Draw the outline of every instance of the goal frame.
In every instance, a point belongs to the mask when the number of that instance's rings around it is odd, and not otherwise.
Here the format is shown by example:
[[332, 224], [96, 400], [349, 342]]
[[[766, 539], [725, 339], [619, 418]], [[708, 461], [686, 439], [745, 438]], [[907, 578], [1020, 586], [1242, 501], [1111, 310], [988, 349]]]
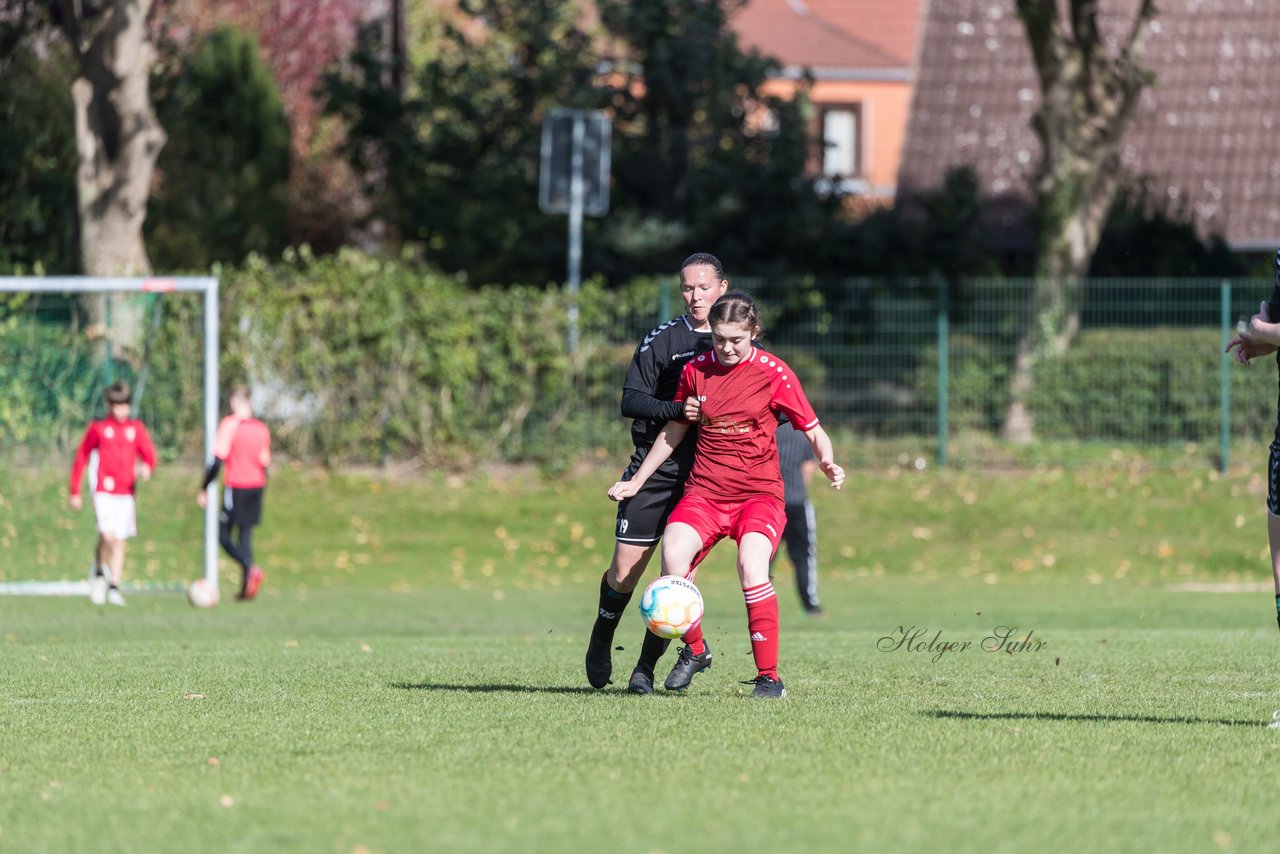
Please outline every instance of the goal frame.
[[[0, 276], [0, 292], [73, 294], [123, 292], [154, 293], [179, 292], [197, 292], [203, 294], [204, 404], [204, 463], [211, 460], [219, 410], [219, 283], [216, 277], [111, 277], [75, 276]], [[203, 577], [216, 588], [218, 581], [218, 501], [208, 501], [204, 510]]]

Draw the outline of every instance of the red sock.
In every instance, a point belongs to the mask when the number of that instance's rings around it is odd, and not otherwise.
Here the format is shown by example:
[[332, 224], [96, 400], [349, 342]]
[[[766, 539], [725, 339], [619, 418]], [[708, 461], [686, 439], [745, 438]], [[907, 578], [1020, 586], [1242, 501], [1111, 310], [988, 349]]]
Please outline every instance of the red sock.
[[746, 604], [753, 655], [759, 675], [768, 675], [777, 679], [779, 619], [779, 609], [775, 591], [771, 582], [743, 589], [744, 600]]
[[684, 634], [682, 640], [696, 656], [705, 654], [706, 650], [703, 633], [701, 627], [701, 619]]

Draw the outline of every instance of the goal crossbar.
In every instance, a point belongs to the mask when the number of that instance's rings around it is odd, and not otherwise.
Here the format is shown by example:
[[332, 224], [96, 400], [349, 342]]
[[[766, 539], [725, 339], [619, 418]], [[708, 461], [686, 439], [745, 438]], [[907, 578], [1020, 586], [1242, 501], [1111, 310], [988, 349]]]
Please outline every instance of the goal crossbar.
[[[216, 277], [96, 277], [86, 276], [0, 277], [0, 292], [45, 293], [74, 293], [123, 292], [159, 293], [170, 292], [198, 292], [203, 294], [204, 403], [204, 461], [211, 460], [219, 410], [219, 378], [218, 374], [219, 332], [219, 285]], [[205, 579], [216, 587], [218, 554], [217, 527], [218, 501], [208, 501], [204, 513], [203, 574]]]

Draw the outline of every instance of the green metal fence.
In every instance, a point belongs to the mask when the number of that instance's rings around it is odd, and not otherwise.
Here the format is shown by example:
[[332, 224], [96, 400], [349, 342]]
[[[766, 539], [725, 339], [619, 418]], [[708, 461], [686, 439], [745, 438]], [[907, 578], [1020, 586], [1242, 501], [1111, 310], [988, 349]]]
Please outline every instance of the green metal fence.
[[[985, 464], [1022, 459], [1034, 453], [999, 441], [1006, 412], [1013, 355], [1024, 330], [1029, 279], [888, 282], [865, 279], [738, 279], [731, 286], [755, 295], [765, 314], [764, 344], [793, 365], [827, 427], [870, 442], [881, 453], [895, 445], [939, 463]], [[1116, 451], [1140, 450], [1152, 459], [1196, 457], [1225, 470], [1233, 442], [1269, 440], [1276, 423], [1277, 376], [1271, 360], [1245, 368], [1222, 353], [1238, 321], [1252, 315], [1271, 291], [1270, 281], [1252, 279], [1090, 280], [1085, 286], [1078, 333], [1066, 355], [1040, 361], [1029, 407], [1035, 419], [1035, 447], [1050, 458], [1105, 458]], [[652, 303], [678, 312], [680, 302], [670, 294]], [[655, 317], [633, 318], [632, 334], [641, 334]]]
[[[1233, 449], [1252, 444], [1250, 459], [1261, 459], [1277, 420], [1277, 376], [1273, 361], [1240, 367], [1222, 352], [1237, 322], [1251, 315], [1272, 290], [1265, 280], [1093, 280], [1084, 287], [1080, 331], [1064, 356], [1040, 360], [1028, 404], [1035, 421], [1035, 442], [1023, 446], [1001, 441], [1014, 354], [1025, 325], [1028, 280], [735, 279], [731, 285], [756, 296], [763, 311], [765, 345], [792, 365], [848, 464], [1020, 465], [1115, 459], [1228, 467]], [[633, 349], [646, 332], [681, 309], [673, 276], [664, 284], [642, 281], [620, 290], [582, 289], [578, 354], [541, 352], [538, 371], [526, 371], [527, 343], [538, 337], [563, 344], [568, 295], [538, 292], [537, 313], [510, 320], [528, 333], [517, 346], [489, 348], [478, 382], [500, 377], [508, 395], [482, 403], [503, 417], [527, 405], [526, 417], [514, 418], [499, 452], [517, 462], [594, 452], [622, 453], [628, 441], [627, 423], [618, 415], [619, 387]], [[31, 301], [0, 313], [0, 460], [64, 456], [101, 399], [102, 373], [77, 325], [41, 317]], [[444, 454], [441, 436], [475, 432], [451, 423], [430, 432], [452, 412], [439, 365], [429, 360], [396, 360], [417, 368], [394, 374], [359, 335], [324, 342], [326, 363], [346, 371], [319, 389], [281, 383], [270, 347], [252, 356], [264, 382], [275, 380], [276, 396], [313, 404], [279, 425], [282, 443], [296, 435], [292, 451], [306, 458], [329, 423], [382, 424], [385, 438], [392, 398], [375, 390], [359, 397], [323, 395], [325, 390], [372, 374], [399, 394], [396, 416], [426, 437], [406, 428], [375, 447], [358, 437], [334, 453], [333, 460], [369, 462], [395, 454]], [[152, 337], [151, 379], [143, 414], [166, 453], [177, 456], [198, 447], [200, 361], [190, 358], [189, 328], [199, 318], [174, 295], [167, 295], [166, 321]], [[408, 314], [389, 340], [454, 356], [479, 343], [453, 334], [429, 316], [420, 325]], [[492, 311], [492, 294], [461, 294], [476, 317]], [[230, 376], [246, 353], [227, 350], [223, 375]], [[476, 337], [501, 333], [500, 323], [468, 333]], [[428, 339], [440, 329], [444, 343]]]

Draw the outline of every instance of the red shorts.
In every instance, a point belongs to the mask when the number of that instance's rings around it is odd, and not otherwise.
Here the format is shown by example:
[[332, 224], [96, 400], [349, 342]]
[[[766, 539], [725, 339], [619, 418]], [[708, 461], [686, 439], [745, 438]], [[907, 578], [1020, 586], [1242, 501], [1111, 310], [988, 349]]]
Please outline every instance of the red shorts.
[[786, 522], [785, 507], [781, 500], [767, 496], [754, 496], [740, 501], [722, 501], [695, 494], [685, 494], [668, 517], [668, 524], [679, 522], [691, 526], [701, 536], [703, 556], [717, 542], [727, 536], [737, 542], [747, 533], [759, 533], [767, 537], [771, 544], [771, 553], [777, 550]]

